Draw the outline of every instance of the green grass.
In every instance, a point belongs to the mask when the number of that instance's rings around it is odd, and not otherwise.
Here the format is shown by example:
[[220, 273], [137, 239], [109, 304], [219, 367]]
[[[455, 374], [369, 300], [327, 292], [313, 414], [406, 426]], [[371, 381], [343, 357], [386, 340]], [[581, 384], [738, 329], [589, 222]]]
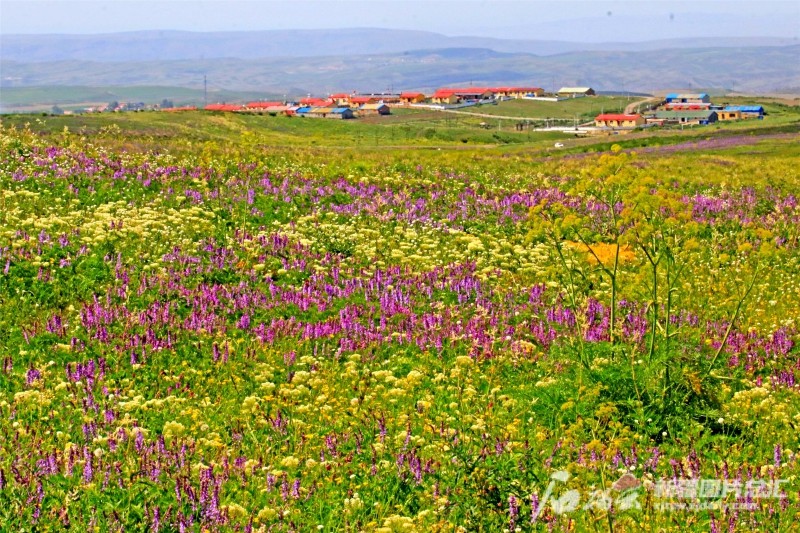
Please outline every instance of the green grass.
[[[550, 154], [554, 150], [553, 142], [563, 142], [567, 146], [557, 151], [570, 153], [605, 150], [613, 143], [631, 149], [657, 144], [671, 144], [714, 135], [768, 134], [790, 132], [800, 130], [800, 106], [774, 99], [746, 98], [730, 98], [729, 103], [761, 103], [769, 113], [765, 120], [750, 120], [690, 128], [659, 128], [623, 135], [579, 139], [567, 133], [522, 131], [514, 130], [515, 121], [427, 110], [395, 109], [392, 115], [343, 121], [253, 114], [214, 113], [202, 111], [173, 113], [151, 112], [99, 114], [82, 114], [59, 116], [28, 114], [9, 114], [0, 116], [0, 124], [21, 128], [27, 124], [35, 131], [57, 135], [66, 128], [71, 132], [102, 139], [116, 146], [151, 146], [155, 140], [161, 146], [183, 152], [196, 152], [199, 144], [214, 143], [235, 150], [237, 145], [259, 146], [269, 150], [282, 149], [290, 150], [311, 148], [366, 151], [371, 150], [443, 148], [462, 151], [472, 146], [482, 148], [497, 146], [513, 152], [515, 146], [526, 152]], [[608, 103], [628, 101], [604, 96], [557, 102], [511, 101], [469, 109], [482, 113], [491, 112], [511, 116], [522, 113], [532, 116], [563, 106], [562, 116], [569, 117], [576, 110], [598, 107], [607, 109]]]
[[580, 118], [592, 118], [601, 112], [621, 112], [629, 103], [645, 99], [641, 97], [628, 97], [596, 96], [570, 99], [556, 102], [529, 100], [510, 100], [502, 102], [497, 105], [486, 105], [478, 107], [465, 109], [464, 111], [477, 113], [525, 118], [554, 118], [573, 119], [576, 115]]
[[472, 121], [436, 115], [419, 121], [410, 113], [407, 118], [367, 121], [352, 120], [346, 121], [249, 114], [213, 113], [201, 111], [174, 113], [151, 112], [55, 116], [17, 115], [6, 115], [1, 118], [3, 125], [20, 127], [28, 123], [33, 131], [60, 132], [66, 127], [73, 132], [89, 135], [121, 136], [131, 140], [139, 138], [149, 142], [152, 138], [169, 139], [178, 142], [246, 142], [271, 146], [330, 146], [343, 147], [493, 144], [526, 143], [532, 141], [565, 138], [564, 134], [521, 133], [508, 128], [499, 131], [480, 128]]

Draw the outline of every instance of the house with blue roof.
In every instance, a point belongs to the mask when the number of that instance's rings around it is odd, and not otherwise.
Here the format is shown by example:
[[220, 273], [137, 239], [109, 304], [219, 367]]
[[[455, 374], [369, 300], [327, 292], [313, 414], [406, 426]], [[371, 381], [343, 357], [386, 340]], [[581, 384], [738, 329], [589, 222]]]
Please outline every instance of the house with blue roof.
[[305, 115], [305, 116], [317, 118], [340, 119], [350, 119], [354, 118], [353, 110], [348, 107], [312, 107]]
[[765, 114], [763, 106], [757, 105], [729, 105], [724, 108], [724, 111], [739, 112], [742, 118], [752, 118], [763, 119]]
[[710, 96], [706, 93], [668, 93], [665, 97], [666, 103], [710, 103]]

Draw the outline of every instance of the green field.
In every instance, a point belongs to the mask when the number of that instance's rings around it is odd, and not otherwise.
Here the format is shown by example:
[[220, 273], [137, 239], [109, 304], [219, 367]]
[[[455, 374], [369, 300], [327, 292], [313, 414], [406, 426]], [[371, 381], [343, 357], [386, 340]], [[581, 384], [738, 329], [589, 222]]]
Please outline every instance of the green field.
[[0, 532], [295, 532], [436, 533], [557, 531], [625, 533], [794, 532], [800, 516], [800, 170], [800, 108], [769, 101], [766, 120], [588, 138], [480, 127], [473, 118], [416, 110], [368, 120], [339, 121], [191, 111], [54, 116], [12, 114], [0, 117]]
[[644, 97], [599, 96], [576, 98], [556, 102], [516, 99], [502, 102], [497, 105], [485, 105], [473, 108], [465, 108], [464, 111], [495, 115], [512, 116], [522, 118], [551, 118], [572, 119], [577, 116], [579, 120], [585, 120], [593, 118], [602, 112], [615, 113], [623, 111], [629, 103], [644, 99]]

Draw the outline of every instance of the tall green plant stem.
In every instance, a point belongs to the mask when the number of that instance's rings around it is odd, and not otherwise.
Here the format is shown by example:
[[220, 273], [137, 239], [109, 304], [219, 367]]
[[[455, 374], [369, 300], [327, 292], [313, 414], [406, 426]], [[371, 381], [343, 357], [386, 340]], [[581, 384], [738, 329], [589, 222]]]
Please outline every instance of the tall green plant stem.
[[713, 357], [705, 374], [705, 377], [708, 377], [714, 367], [715, 363], [725, 346], [735, 324], [739, 316], [744, 303], [754, 286], [758, 276], [758, 267], [757, 267], [749, 284], [745, 292], [739, 299], [732, 318], [729, 323], [724, 336], [720, 345]]

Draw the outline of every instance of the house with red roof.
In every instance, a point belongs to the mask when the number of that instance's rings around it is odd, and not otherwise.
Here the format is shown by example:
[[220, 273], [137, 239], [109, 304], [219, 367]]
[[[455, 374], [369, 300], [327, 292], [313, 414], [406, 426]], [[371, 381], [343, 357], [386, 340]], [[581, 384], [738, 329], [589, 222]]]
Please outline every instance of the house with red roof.
[[418, 92], [401, 92], [399, 97], [400, 103], [404, 104], [423, 103], [426, 99], [425, 94]]
[[470, 87], [468, 88], [440, 88], [434, 94], [431, 99], [432, 103], [447, 104], [455, 104], [467, 101], [472, 101], [489, 99], [494, 96], [494, 92], [487, 87]]
[[646, 121], [643, 116], [636, 114], [598, 114], [595, 119], [595, 123], [596, 127], [615, 128], [634, 128], [645, 125]]

